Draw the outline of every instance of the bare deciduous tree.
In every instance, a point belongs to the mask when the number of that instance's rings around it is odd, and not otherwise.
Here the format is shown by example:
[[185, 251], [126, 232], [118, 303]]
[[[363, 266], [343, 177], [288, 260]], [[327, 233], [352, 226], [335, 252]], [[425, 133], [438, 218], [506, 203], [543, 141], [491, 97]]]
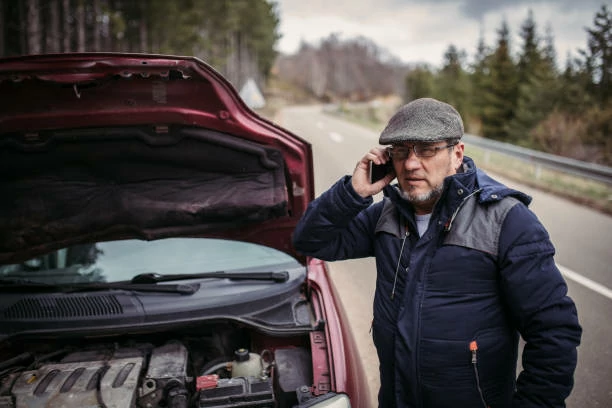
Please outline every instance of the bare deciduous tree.
[[72, 19], [70, 8], [70, 0], [62, 0], [62, 52], [68, 52], [72, 50], [71, 45]]
[[[4, 41], [5, 26], [4, 17], [0, 15], [0, 56], [5, 54], [6, 53], [5, 48], [5, 39]], [[0, 9], [4, 14], [5, 7], [4, 0], [0, 0]]]
[[277, 68], [280, 77], [295, 83], [308, 90], [317, 97], [334, 98], [358, 101], [368, 100], [378, 96], [403, 93], [403, 82], [408, 68], [387, 54], [385, 50], [379, 47], [368, 39], [361, 37], [343, 41], [336, 35], [331, 35], [317, 47], [306, 44], [302, 44], [301, 48], [295, 55], [278, 57]]
[[38, 0], [27, 0], [26, 5], [26, 21], [27, 43], [27, 51], [31, 54], [39, 54], [42, 52], [40, 14], [40, 6]]
[[101, 10], [100, 0], [93, 0], [92, 5], [93, 18], [92, 19], [92, 51], [101, 51], [102, 35], [102, 28], [101, 30], [103, 16]]
[[60, 52], [60, 16], [61, 14], [59, 0], [49, 0], [47, 4], [48, 17], [47, 22], [47, 29], [45, 35], [45, 51], [48, 53], [56, 53]]
[[84, 52], [85, 50], [86, 35], [85, 14], [85, 8], [83, 2], [79, 0], [77, 2], [75, 16], [77, 32], [77, 45], [76, 50], [79, 52]]

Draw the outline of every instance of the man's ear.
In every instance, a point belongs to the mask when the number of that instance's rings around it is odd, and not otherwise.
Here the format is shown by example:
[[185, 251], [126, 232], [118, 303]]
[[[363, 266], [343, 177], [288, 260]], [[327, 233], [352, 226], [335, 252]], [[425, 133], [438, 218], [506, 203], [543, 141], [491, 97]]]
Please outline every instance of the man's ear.
[[462, 166], [463, 161], [465, 144], [463, 142], [459, 141], [459, 142], [455, 147], [455, 148], [453, 152], [453, 160], [456, 160], [456, 164], [455, 168], [456, 168], [458, 172], [462, 172], [461, 166]]

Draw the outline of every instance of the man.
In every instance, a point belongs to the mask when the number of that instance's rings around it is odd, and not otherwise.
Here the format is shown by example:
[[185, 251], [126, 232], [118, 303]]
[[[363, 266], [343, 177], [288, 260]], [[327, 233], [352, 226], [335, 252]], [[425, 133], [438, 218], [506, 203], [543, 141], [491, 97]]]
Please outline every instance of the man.
[[[562, 407], [572, 388], [581, 331], [574, 302], [567, 296], [567, 287], [554, 261], [554, 248], [544, 227], [527, 207], [531, 198], [497, 182], [476, 168], [472, 160], [464, 155], [463, 123], [459, 114], [452, 106], [429, 97], [409, 102], [393, 116], [380, 136], [379, 143], [391, 147], [371, 149], [358, 163], [351, 178], [346, 176], [311, 203], [294, 233], [294, 245], [301, 253], [328, 261], [376, 256], [377, 273], [372, 331], [380, 363], [379, 406], [385, 408], [399, 407], [450, 408]], [[391, 162], [393, 171], [372, 184], [369, 178], [371, 162], [380, 165]], [[519, 333], [526, 342], [523, 354], [523, 372], [516, 378]], [[384, 190], [384, 200], [373, 204], [372, 196]], [[398, 185], [389, 185], [395, 177]]]

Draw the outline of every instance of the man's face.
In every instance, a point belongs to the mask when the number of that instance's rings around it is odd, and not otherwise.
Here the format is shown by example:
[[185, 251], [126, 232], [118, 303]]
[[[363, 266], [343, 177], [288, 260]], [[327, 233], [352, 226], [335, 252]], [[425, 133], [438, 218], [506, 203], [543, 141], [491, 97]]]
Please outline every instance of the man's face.
[[[451, 147], [444, 147], [454, 142], [446, 141], [430, 143], [416, 143], [407, 142], [403, 144], [394, 145], [392, 149], [392, 159], [395, 172], [404, 198], [413, 204], [416, 214], [426, 214], [431, 213], [435, 204], [442, 192], [443, 182], [446, 177], [456, 173], [456, 169], [462, 164], [464, 149], [464, 144], [460, 142]], [[415, 143], [416, 150], [420, 157], [415, 154]], [[430, 154], [432, 157], [423, 157]]]

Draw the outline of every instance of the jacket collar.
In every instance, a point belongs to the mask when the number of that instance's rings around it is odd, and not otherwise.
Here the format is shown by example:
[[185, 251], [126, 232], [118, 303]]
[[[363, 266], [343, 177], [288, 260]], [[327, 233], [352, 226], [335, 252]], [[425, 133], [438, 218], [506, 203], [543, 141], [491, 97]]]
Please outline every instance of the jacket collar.
[[[527, 205], [531, 202], [531, 197], [517, 190], [511, 189], [487, 175], [484, 171], [477, 168], [471, 158], [465, 156], [459, 173], [446, 177], [442, 194], [433, 211], [433, 217], [449, 218], [459, 207], [465, 198], [477, 193], [479, 203], [495, 202], [511, 195]], [[385, 197], [393, 202], [402, 218], [406, 219], [409, 225], [416, 230], [416, 224], [414, 220], [414, 209], [412, 205], [401, 197], [398, 183], [384, 187], [383, 193]]]

